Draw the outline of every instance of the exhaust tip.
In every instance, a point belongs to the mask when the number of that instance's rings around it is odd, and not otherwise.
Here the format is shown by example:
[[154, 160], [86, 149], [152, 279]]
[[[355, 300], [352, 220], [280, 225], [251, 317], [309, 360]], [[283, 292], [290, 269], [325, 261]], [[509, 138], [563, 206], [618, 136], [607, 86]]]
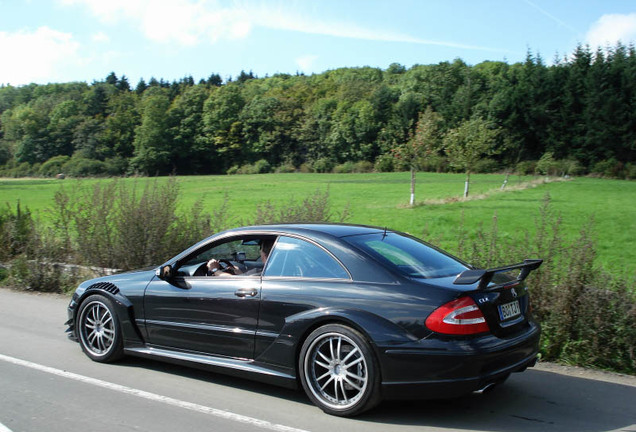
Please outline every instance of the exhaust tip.
[[491, 390], [495, 387], [496, 383], [494, 382], [492, 382], [485, 385], [485, 386], [477, 390], [473, 391], [473, 394], [483, 394]]

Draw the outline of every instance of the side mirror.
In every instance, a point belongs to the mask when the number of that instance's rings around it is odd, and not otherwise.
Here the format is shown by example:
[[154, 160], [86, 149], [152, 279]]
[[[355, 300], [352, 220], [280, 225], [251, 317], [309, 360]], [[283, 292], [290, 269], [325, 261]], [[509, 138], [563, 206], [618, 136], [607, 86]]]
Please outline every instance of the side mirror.
[[156, 274], [160, 279], [164, 280], [168, 280], [172, 279], [173, 275], [173, 270], [172, 266], [168, 265], [163, 266], [157, 269]]

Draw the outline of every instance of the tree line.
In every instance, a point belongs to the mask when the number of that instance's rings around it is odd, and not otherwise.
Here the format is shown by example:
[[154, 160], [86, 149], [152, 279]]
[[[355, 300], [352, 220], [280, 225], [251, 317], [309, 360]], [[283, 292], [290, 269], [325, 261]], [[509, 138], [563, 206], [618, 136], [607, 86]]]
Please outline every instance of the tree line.
[[[0, 87], [0, 175], [9, 176], [67, 174], [71, 175], [180, 174], [208, 174], [305, 170], [318, 172], [368, 170], [386, 171], [408, 169], [478, 171], [558, 171], [565, 174], [597, 173], [616, 177], [636, 178], [636, 49], [619, 44], [593, 52], [586, 46], [580, 46], [567, 58], [557, 58], [548, 66], [540, 56], [528, 53], [525, 61], [513, 64], [488, 61], [472, 66], [459, 59], [431, 65], [404, 66], [392, 63], [386, 70], [370, 67], [337, 69], [309, 76], [281, 74], [260, 78], [249, 72], [224, 82], [217, 73], [196, 83], [192, 76], [171, 82], [152, 78], [147, 84], [142, 78], [133, 89], [125, 76], [108, 75], [103, 81]], [[482, 141], [469, 158], [471, 166], [466, 167], [467, 142]], [[439, 145], [423, 145], [434, 134], [426, 125], [434, 124]]]

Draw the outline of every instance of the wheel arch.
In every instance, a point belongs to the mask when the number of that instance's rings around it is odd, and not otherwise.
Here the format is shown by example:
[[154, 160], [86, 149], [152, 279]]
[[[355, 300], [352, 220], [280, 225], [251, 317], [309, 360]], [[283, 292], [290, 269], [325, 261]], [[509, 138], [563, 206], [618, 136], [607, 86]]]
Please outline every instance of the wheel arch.
[[378, 372], [382, 377], [381, 346], [388, 344], [393, 345], [401, 343], [413, 342], [416, 338], [401, 327], [386, 319], [367, 311], [356, 309], [320, 308], [288, 318], [286, 329], [289, 325], [291, 331], [295, 324], [299, 325], [304, 321], [305, 325], [298, 329], [293, 357], [294, 367], [297, 379], [299, 379], [298, 363], [303, 344], [312, 332], [318, 328], [331, 324], [340, 324], [351, 328], [361, 334], [368, 343], [378, 365]]
[[108, 282], [100, 282], [89, 286], [79, 298], [73, 314], [74, 328], [75, 336], [78, 337], [78, 328], [77, 323], [79, 310], [86, 299], [93, 295], [100, 295], [110, 300], [115, 308], [118, 320], [120, 325], [125, 346], [131, 343], [143, 343], [143, 338], [140, 331], [135, 323], [135, 318], [133, 305], [131, 301], [123, 295], [119, 289], [115, 284]]

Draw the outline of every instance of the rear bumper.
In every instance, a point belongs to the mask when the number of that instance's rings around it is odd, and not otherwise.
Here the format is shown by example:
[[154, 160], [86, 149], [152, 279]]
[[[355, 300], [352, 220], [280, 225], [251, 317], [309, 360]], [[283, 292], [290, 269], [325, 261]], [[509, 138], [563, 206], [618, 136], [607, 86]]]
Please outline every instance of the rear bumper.
[[539, 347], [540, 327], [534, 323], [529, 323], [528, 328], [512, 337], [504, 339], [490, 335], [470, 340], [453, 340], [427, 339], [397, 347], [386, 347], [381, 350], [382, 375], [383, 379], [382, 386], [383, 397], [388, 399], [437, 398], [446, 398], [458, 396], [482, 389], [488, 385], [503, 381], [510, 373], [522, 371], [535, 364]]

